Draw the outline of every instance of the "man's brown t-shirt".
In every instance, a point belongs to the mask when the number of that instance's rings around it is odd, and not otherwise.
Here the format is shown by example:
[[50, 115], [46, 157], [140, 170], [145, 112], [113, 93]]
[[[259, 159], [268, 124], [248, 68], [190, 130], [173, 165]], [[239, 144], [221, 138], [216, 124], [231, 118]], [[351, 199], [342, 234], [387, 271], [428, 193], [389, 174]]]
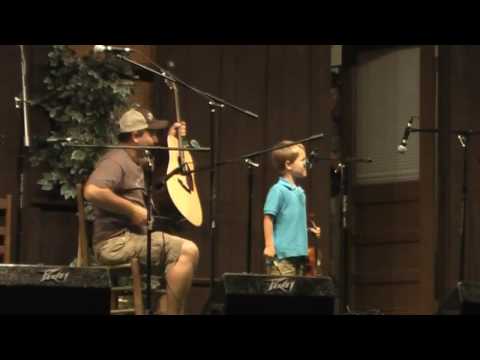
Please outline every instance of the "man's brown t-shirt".
[[[90, 176], [87, 182], [101, 188], [108, 188], [117, 195], [141, 206], [145, 207], [144, 196], [144, 176], [143, 169], [136, 163], [132, 159], [124, 149], [115, 149], [109, 151], [99, 160], [94, 171]], [[146, 226], [139, 226], [133, 225], [128, 217], [110, 212], [96, 207], [94, 207], [95, 213], [93, 244], [110, 238], [127, 230], [139, 234], [146, 234]]]

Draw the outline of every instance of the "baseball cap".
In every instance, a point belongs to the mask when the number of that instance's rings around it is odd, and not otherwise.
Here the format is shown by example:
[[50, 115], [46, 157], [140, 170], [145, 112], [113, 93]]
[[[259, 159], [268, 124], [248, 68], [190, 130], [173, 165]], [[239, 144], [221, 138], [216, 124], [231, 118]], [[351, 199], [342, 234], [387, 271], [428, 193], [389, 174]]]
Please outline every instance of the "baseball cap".
[[145, 109], [141, 108], [132, 108], [124, 113], [120, 118], [119, 122], [120, 132], [123, 133], [128, 133], [141, 130], [149, 129], [154, 130], [158, 130], [168, 128], [169, 122], [165, 120], [160, 120], [156, 119], [151, 112]]

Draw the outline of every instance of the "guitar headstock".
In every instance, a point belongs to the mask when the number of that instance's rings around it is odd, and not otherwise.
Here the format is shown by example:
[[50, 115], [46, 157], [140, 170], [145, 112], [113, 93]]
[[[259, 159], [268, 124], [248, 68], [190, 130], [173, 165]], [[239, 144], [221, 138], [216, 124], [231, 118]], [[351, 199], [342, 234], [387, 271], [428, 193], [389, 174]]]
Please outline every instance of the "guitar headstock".
[[[180, 104], [179, 93], [175, 78], [169, 71], [165, 70], [163, 70], [163, 74], [170, 79], [164, 78], [164, 80], [166, 85], [167, 85], [169, 89], [173, 91], [174, 95], [175, 113], [176, 121], [179, 122], [181, 121]], [[175, 63], [171, 60], [167, 61], [167, 66], [171, 69], [175, 68]], [[177, 130], [177, 137], [180, 138], [179, 132]]]
[[[164, 79], [165, 84], [166, 84], [169, 89], [176, 92], [177, 91], [177, 87], [175, 82], [167, 79]], [[170, 61], [167, 61], [167, 66], [169, 69], [173, 69], [175, 68], [175, 64], [172, 60], [168, 60]], [[165, 70], [162, 72], [168, 77], [173, 79], [173, 77], [171, 73], [169, 71]]]
[[[164, 81], [168, 88], [173, 91], [176, 91], [176, 86], [175, 82], [169, 80], [165, 78]], [[169, 72], [165, 71], [164, 70], [164, 74], [169, 77], [171, 78], [171, 76]]]

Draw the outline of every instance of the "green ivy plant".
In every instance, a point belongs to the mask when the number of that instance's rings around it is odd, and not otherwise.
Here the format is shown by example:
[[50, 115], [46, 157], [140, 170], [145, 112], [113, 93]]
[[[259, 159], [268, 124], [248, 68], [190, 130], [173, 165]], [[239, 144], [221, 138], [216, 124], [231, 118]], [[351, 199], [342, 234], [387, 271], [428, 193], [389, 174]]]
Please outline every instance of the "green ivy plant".
[[[117, 132], [115, 124], [115, 115], [122, 109], [128, 106], [133, 90], [135, 76], [129, 64], [109, 55], [100, 57], [92, 52], [88, 56], [80, 57], [67, 45], [55, 45], [48, 55], [49, 59], [48, 74], [44, 80], [46, 91], [35, 103], [47, 111], [51, 121], [50, 139], [72, 138], [76, 144], [115, 144]], [[63, 199], [74, 199], [76, 195], [75, 187], [77, 183], [83, 183], [92, 171], [97, 160], [105, 150], [67, 147], [59, 143], [53, 142], [35, 151], [30, 158], [33, 167], [45, 163], [47, 171], [42, 174], [38, 183], [44, 191], [59, 191]]]

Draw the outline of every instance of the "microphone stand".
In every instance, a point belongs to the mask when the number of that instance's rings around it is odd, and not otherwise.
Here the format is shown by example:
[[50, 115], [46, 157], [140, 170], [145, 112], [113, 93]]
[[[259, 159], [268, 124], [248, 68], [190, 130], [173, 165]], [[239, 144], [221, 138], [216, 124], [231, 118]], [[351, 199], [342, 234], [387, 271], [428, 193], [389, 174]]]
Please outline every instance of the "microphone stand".
[[259, 163], [254, 162], [249, 158], [244, 159], [244, 164], [248, 170], [248, 191], [249, 195], [248, 200], [248, 214], [247, 227], [248, 233], [247, 240], [246, 261], [246, 265], [247, 273], [251, 273], [251, 253], [253, 233], [252, 218], [253, 209], [252, 211], [253, 203], [253, 169], [260, 167]]
[[[209, 230], [210, 244], [210, 294], [209, 298], [213, 298], [214, 294], [216, 269], [215, 266], [215, 254], [216, 250], [215, 245], [217, 241], [217, 226], [216, 222], [217, 206], [217, 174], [215, 170], [210, 173], [210, 199], [209, 214], [210, 226]], [[219, 133], [218, 110], [222, 108], [221, 104], [214, 101], [209, 101], [210, 125], [211, 148], [214, 150], [210, 154], [210, 164], [212, 165], [218, 163], [218, 143]]]
[[[28, 106], [32, 103], [28, 100], [27, 85], [27, 65], [24, 45], [19, 45], [20, 50], [21, 64], [22, 98], [16, 97], [14, 99], [16, 109], [22, 109], [23, 119], [23, 144], [20, 151], [18, 169], [19, 184], [20, 184], [18, 201], [19, 205], [19, 209], [17, 213], [17, 222], [16, 243], [15, 247], [16, 251], [15, 262], [20, 261], [20, 248], [22, 233], [22, 215], [24, 203], [24, 190], [25, 186], [24, 165], [24, 160], [27, 153], [27, 149], [29, 149], [31, 145], [30, 140], [29, 119], [28, 114]], [[13, 262], [13, 258], [9, 261]]]
[[17, 108], [19, 108], [19, 102], [23, 103], [22, 104], [22, 109], [24, 121], [24, 146], [29, 149], [30, 143], [29, 124], [27, 106], [29, 102], [27, 95], [27, 66], [24, 48], [24, 45], [20, 45], [21, 58], [22, 80], [22, 99], [15, 98], [15, 103]]
[[[449, 134], [456, 135], [463, 150], [463, 171], [462, 194], [461, 202], [462, 204], [461, 210], [460, 243], [460, 251], [459, 274], [459, 281], [463, 281], [465, 276], [465, 268], [464, 264], [465, 260], [466, 236], [467, 212], [468, 195], [469, 191], [468, 186], [468, 175], [469, 171], [468, 162], [470, 137], [480, 135], [480, 131], [476, 130], [476, 131], [469, 129], [468, 130], [462, 129], [453, 129], [448, 131]], [[437, 134], [441, 131], [438, 129], [428, 129], [412, 128], [410, 132], [429, 133], [433, 133]]]
[[[339, 208], [340, 206], [339, 237], [339, 242], [343, 247], [343, 262], [342, 267], [343, 279], [342, 283], [343, 287], [342, 291], [343, 305], [346, 312], [350, 311], [349, 305], [350, 301], [350, 293], [349, 289], [350, 277], [350, 251], [348, 232], [348, 199], [349, 181], [350, 177], [348, 173], [349, 169], [348, 165], [355, 163], [370, 163], [373, 161], [369, 158], [361, 158], [351, 157], [340, 160], [335, 171], [335, 173], [339, 172], [340, 176], [340, 192], [339, 190], [340, 201]], [[322, 158], [314, 157], [313, 162], [317, 160], [327, 160], [331, 161], [333, 159], [327, 158]]]
[[349, 206], [348, 192], [350, 188], [350, 184], [349, 181], [351, 172], [349, 172], [350, 168], [348, 166], [349, 164], [358, 163], [371, 163], [372, 159], [354, 158], [347, 158], [337, 166], [340, 173], [340, 215], [341, 213], [340, 222], [340, 244], [343, 244], [343, 303], [346, 312], [349, 312], [350, 296], [350, 245], [348, 229], [348, 216]]
[[146, 164], [144, 167], [144, 176], [145, 196], [145, 200], [147, 211], [147, 245], [146, 260], [147, 272], [146, 295], [146, 303], [147, 315], [153, 314], [152, 304], [151, 297], [151, 248], [152, 246], [151, 235], [153, 231], [153, 214], [152, 187], [152, 181], [154, 169], [154, 161], [149, 150], [144, 150], [145, 154]]
[[[178, 84], [202, 97], [208, 102], [210, 119], [211, 147], [212, 151], [210, 161], [211, 167], [214, 167], [218, 159], [218, 152], [217, 148], [218, 144], [218, 110], [222, 109], [226, 106], [243, 114], [249, 117], [257, 119], [260, 117], [257, 114], [237, 106], [207, 92], [198, 89], [190, 85], [176, 76], [171, 72], [165, 70], [157, 64], [153, 64], [162, 72], [159, 72], [149, 67], [134, 61], [123, 55], [119, 54], [115, 54], [116, 57], [126, 62], [134, 65], [142, 69], [159, 76], [171, 82]], [[210, 294], [208, 304], [214, 296], [215, 278], [215, 248], [217, 233], [216, 213], [217, 209], [216, 203], [217, 197], [217, 175], [214, 170], [210, 176], [210, 196], [211, 194], [209, 213], [210, 219], [210, 258], [211, 262], [210, 277]]]
[[[141, 150], [145, 151], [146, 165], [144, 168], [144, 182], [145, 204], [147, 211], [147, 242], [146, 265], [147, 280], [146, 283], [146, 306], [148, 316], [153, 313], [151, 301], [151, 235], [153, 231], [153, 211], [152, 188], [152, 179], [154, 167], [154, 161], [150, 152], [154, 150], [181, 150], [180, 148], [156, 146], [139, 146], [117, 145], [97, 145], [77, 144], [71, 143], [72, 140], [61, 139], [57, 141], [66, 147], [79, 148], [110, 149], [130, 149]], [[172, 176], [182, 170], [180, 169], [174, 169], [172, 172], [166, 175], [162, 183], [164, 183]], [[198, 152], [210, 151], [210, 148], [199, 148], [188, 149], [190, 151], [200, 151]]]

